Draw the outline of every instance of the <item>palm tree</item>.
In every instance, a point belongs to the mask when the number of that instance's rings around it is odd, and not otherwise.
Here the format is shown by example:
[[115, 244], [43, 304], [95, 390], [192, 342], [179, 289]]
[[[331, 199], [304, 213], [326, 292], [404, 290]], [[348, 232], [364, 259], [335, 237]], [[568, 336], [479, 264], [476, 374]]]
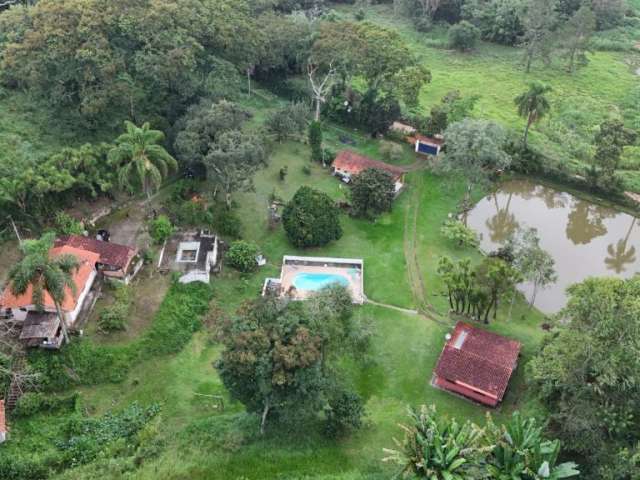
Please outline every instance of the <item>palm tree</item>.
[[538, 82], [533, 82], [529, 84], [529, 90], [517, 96], [514, 100], [518, 110], [518, 114], [522, 117], [527, 119], [527, 123], [524, 131], [523, 144], [526, 150], [527, 144], [528, 133], [532, 124], [538, 121], [548, 113], [551, 107], [549, 101], [544, 95], [552, 90], [551, 86]]
[[9, 274], [9, 279], [11, 291], [16, 296], [25, 294], [30, 286], [32, 287], [32, 301], [38, 310], [43, 310], [45, 292], [49, 294], [53, 301], [60, 321], [65, 343], [69, 339], [65, 317], [61, 309], [61, 305], [65, 298], [67, 287], [76, 295], [76, 287], [72, 274], [79, 269], [79, 261], [75, 256], [66, 254], [51, 258], [48, 251], [53, 246], [55, 235], [49, 232], [38, 240], [28, 240], [24, 242], [22, 248], [24, 256], [21, 261], [12, 268]]
[[627, 244], [632, 230], [636, 222], [636, 218], [634, 216], [631, 225], [625, 237], [617, 242], [614, 248], [613, 244], [608, 245], [607, 250], [609, 256], [605, 259], [605, 263], [608, 269], [615, 271], [618, 274], [622, 273], [625, 269], [626, 264], [634, 263], [636, 260], [636, 255], [635, 257], [636, 250], [634, 246], [627, 248]]
[[140, 182], [148, 199], [154, 191], [159, 188], [164, 178], [168, 176], [169, 170], [177, 170], [177, 162], [160, 144], [164, 139], [164, 134], [160, 131], [151, 129], [148, 122], [139, 127], [129, 121], [125, 121], [126, 132], [118, 137], [115, 141], [116, 145], [109, 151], [109, 160], [118, 170], [118, 180], [121, 188], [132, 188], [134, 179]]

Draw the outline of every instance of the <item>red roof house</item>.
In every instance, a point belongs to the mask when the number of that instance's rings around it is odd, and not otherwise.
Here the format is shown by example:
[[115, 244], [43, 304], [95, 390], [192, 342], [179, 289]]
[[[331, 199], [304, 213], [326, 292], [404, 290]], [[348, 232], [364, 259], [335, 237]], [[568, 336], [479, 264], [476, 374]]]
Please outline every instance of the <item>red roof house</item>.
[[472, 326], [463, 322], [458, 322], [453, 332], [444, 347], [434, 372], [433, 385], [442, 389], [456, 393], [488, 406], [495, 407], [501, 402], [507, 389], [510, 378], [517, 365], [517, 361], [521, 347], [519, 342]]
[[4, 400], [0, 400], [0, 443], [2, 443], [6, 440], [7, 436], [7, 430], [5, 413], [5, 409]]
[[403, 187], [405, 171], [403, 168], [380, 161], [369, 158], [358, 154], [350, 150], [342, 150], [336, 157], [332, 165], [333, 173], [349, 181], [351, 177], [356, 175], [367, 169], [372, 168], [382, 170], [388, 172], [392, 177], [396, 185], [396, 193]]
[[110, 242], [97, 240], [89, 237], [74, 235], [58, 237], [55, 242], [55, 247], [68, 246], [94, 253], [99, 255], [96, 268], [102, 271], [105, 276], [122, 280], [127, 281], [134, 276], [137, 271], [138, 265], [133, 261], [138, 253], [136, 249], [126, 246]]

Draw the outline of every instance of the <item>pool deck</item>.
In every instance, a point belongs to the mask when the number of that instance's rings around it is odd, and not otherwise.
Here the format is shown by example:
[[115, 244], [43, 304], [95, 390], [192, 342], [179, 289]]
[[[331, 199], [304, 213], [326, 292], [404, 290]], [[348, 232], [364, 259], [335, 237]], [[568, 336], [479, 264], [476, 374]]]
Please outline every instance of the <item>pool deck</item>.
[[316, 293], [316, 291], [295, 289], [294, 280], [297, 274], [301, 273], [339, 275], [347, 279], [348, 283], [348, 289], [355, 304], [364, 304], [363, 274], [363, 263], [362, 259], [348, 259], [324, 257], [304, 257], [284, 256], [280, 280], [281, 289], [282, 295], [287, 295], [299, 300], [303, 300]]

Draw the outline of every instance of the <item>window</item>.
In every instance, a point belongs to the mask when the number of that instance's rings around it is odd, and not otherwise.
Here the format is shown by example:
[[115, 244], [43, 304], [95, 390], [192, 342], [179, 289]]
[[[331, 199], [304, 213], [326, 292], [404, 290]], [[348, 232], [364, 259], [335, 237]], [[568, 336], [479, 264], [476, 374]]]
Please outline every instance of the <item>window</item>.
[[185, 262], [195, 262], [196, 260], [197, 254], [197, 250], [183, 250], [181, 253], [180, 261]]

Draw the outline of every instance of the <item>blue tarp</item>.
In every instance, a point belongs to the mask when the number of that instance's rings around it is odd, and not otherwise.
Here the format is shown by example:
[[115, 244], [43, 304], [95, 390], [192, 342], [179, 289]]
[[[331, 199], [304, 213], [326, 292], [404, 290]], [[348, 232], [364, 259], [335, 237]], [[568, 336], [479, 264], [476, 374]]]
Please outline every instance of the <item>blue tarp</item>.
[[439, 152], [439, 146], [437, 145], [429, 144], [418, 141], [417, 144], [417, 152], [430, 155], [437, 155]]

